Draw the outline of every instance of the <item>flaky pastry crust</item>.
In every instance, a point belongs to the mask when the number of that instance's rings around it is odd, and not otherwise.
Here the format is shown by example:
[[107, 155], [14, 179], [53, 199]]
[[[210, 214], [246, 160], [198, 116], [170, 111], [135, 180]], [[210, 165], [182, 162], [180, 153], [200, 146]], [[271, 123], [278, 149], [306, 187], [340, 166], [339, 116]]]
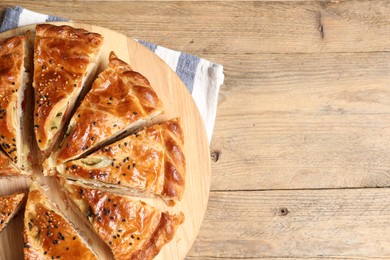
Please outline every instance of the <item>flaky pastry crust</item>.
[[99, 55], [103, 42], [103, 37], [96, 33], [92, 33], [82, 29], [78, 29], [68, 26], [58, 26], [47, 24], [41, 24], [36, 26], [35, 46], [34, 55], [34, 80], [33, 84], [35, 92], [34, 126], [36, 138], [40, 149], [46, 154], [50, 152], [59, 137], [60, 131], [65, 123], [69, 118], [75, 103], [84, 86], [84, 82], [86, 82], [96, 68], [97, 59]]
[[165, 244], [172, 240], [179, 225], [184, 222], [184, 215], [181, 213], [177, 215], [172, 215], [158, 210], [142, 201], [134, 200], [128, 197], [116, 195], [85, 187], [74, 185], [62, 180], [65, 190], [76, 207], [89, 222], [95, 231], [112, 250], [115, 259], [153, 259], [160, 251]]
[[107, 69], [102, 72], [94, 82], [91, 90], [87, 95], [73, 116], [67, 131], [65, 139], [60, 148], [49, 160], [54, 162], [48, 164], [54, 166], [72, 159], [76, 159], [88, 151], [94, 148], [126, 131], [129, 131], [144, 121], [162, 112], [162, 104], [146, 78], [139, 73], [132, 70], [130, 66], [121, 60], [111, 51], [109, 59], [109, 64]]
[[51, 204], [48, 199], [43, 193], [38, 184], [35, 181], [30, 188], [25, 212], [24, 225], [24, 251], [25, 259], [51, 259], [56, 258], [72, 260], [78, 259], [97, 260], [98, 258], [86, 244], [74, 228], [71, 223], [67, 221], [60, 211]]
[[0, 196], [0, 232], [4, 229], [7, 224], [11, 219], [17, 212], [24, 197], [24, 193], [15, 193], [15, 194], [4, 196]]
[[57, 167], [59, 174], [65, 177], [73, 179], [77, 179], [85, 183], [102, 185], [108, 184], [115, 189], [128, 189], [127, 194], [131, 194], [131, 190], [134, 189], [141, 193], [148, 193], [158, 195], [167, 200], [180, 200], [184, 191], [185, 179], [185, 158], [183, 148], [184, 137], [179, 118], [176, 118], [171, 120], [151, 127], [137, 133], [129, 136], [101, 149], [82, 159], [71, 161]]

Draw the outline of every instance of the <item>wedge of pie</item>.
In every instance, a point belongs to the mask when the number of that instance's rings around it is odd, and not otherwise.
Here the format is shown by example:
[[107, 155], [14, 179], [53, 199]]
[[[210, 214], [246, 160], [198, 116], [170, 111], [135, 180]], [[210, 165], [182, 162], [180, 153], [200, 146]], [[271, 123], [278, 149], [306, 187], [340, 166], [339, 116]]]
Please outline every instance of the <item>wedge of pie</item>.
[[183, 151], [183, 132], [178, 118], [156, 125], [122, 139], [91, 154], [84, 158], [67, 162], [57, 167], [58, 173], [62, 176], [71, 179], [78, 180], [84, 183], [95, 185], [102, 189], [110, 190], [114, 189], [122, 194], [143, 195], [148, 195], [152, 194], [160, 196], [166, 200], [180, 200], [184, 191], [185, 177], [185, 159]]
[[16, 193], [12, 195], [2, 196], [0, 196], [0, 232], [1, 232], [12, 218], [19, 210], [21, 207], [24, 196], [24, 193]]
[[61, 178], [61, 182], [71, 201], [83, 218], [87, 220], [100, 237], [111, 249], [115, 259], [153, 259], [160, 251], [165, 244], [172, 240], [178, 227], [184, 220], [184, 215], [181, 213], [177, 215], [170, 215], [140, 201], [124, 196], [115, 195], [98, 190], [88, 188], [84, 186], [78, 186]]
[[131, 131], [140, 126], [140, 124], [162, 112], [162, 104], [146, 78], [139, 73], [132, 70], [129, 65], [117, 58], [117, 57], [112, 51], [109, 58], [109, 64], [107, 69], [102, 72], [94, 82], [92, 88], [86, 96], [76, 111], [71, 120], [60, 149], [49, 158], [46, 162], [46, 168], [50, 169], [61, 163], [77, 158], [89, 151], [104, 144], [114, 139], [120, 135]]
[[92, 259], [97, 260], [98, 258], [80, 236], [72, 225], [55, 206], [52, 205], [37, 183], [35, 181], [31, 186], [27, 202], [24, 220], [24, 249], [25, 259], [70, 259], [74, 260], [79, 259]]
[[28, 88], [29, 78], [26, 67], [28, 67], [28, 56], [29, 50], [27, 46], [27, 41], [25, 36], [17, 36], [0, 41], [0, 133], [0, 142], [1, 148], [21, 171], [28, 175], [31, 168], [31, 163], [29, 144], [31, 142], [32, 112], [31, 107], [33, 104], [28, 95], [32, 90], [31, 86]]
[[34, 78], [33, 85], [35, 92], [34, 127], [38, 145], [41, 151], [47, 156], [57, 143], [64, 125], [68, 122], [78, 98], [80, 94], [87, 90], [86, 86], [90, 84], [97, 69], [97, 63], [103, 42], [103, 37], [96, 33], [92, 33], [82, 29], [76, 29], [69, 26], [56, 26], [48, 24], [41, 24], [36, 26], [35, 46], [34, 55]]
[[16, 165], [13, 162], [6, 154], [1, 151], [0, 152], [0, 178], [5, 177], [12, 176], [16, 176], [26, 172], [20, 172], [20, 171]]

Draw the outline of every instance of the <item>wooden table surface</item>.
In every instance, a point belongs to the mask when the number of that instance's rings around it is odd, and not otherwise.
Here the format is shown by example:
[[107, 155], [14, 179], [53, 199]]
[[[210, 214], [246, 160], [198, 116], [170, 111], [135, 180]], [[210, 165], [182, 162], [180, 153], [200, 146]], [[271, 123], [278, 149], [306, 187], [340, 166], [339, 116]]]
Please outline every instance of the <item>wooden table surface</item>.
[[5, 7], [17, 5], [36, 11], [64, 17], [83, 23], [94, 24], [121, 32], [129, 36], [200, 56], [224, 65], [226, 78], [221, 90], [214, 134], [210, 149], [212, 160], [212, 189], [207, 212], [200, 233], [187, 259], [330, 259], [390, 259], [390, 1], [157, 1], [123, 1], [111, 0], [15, 1], [1, 0], [0, 8], [3, 14]]

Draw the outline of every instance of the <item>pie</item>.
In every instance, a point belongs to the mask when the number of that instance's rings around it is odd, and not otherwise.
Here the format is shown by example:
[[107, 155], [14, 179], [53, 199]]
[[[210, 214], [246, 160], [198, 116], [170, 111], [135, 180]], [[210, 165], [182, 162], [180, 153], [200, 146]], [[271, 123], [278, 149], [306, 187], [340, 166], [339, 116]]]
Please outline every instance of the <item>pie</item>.
[[5, 196], [0, 196], [0, 232], [1, 232], [12, 218], [19, 210], [21, 206], [24, 197], [24, 193], [14, 193], [16, 194]]
[[132, 199], [132, 198], [113, 194], [94, 189], [89, 188], [85, 186], [79, 186], [72, 184], [72, 182], [61, 179], [64, 188], [68, 194], [68, 197], [80, 213], [82, 218], [86, 219], [100, 237], [111, 249], [115, 259], [153, 259], [165, 244], [172, 240], [177, 228], [184, 220], [184, 216], [182, 213], [175, 215], [160, 211], [153, 207], [148, 205], [141, 201]]
[[139, 73], [132, 70], [130, 66], [118, 58], [112, 51], [109, 57], [109, 64], [107, 69], [102, 72], [94, 82], [92, 88], [88, 93], [74, 114], [70, 122], [60, 149], [49, 158], [46, 163], [50, 169], [61, 163], [77, 158], [89, 151], [106, 143], [124, 133], [132, 131], [142, 123], [162, 112], [162, 106], [161, 102], [145, 77]]
[[[132, 69], [130, 65], [118, 58], [114, 52], [109, 53], [108, 66], [96, 77], [104, 37], [96, 33], [63, 25], [40, 24], [36, 26], [36, 33], [0, 40], [0, 177], [31, 176], [32, 180], [24, 213], [24, 259], [99, 259], [82, 236], [56, 205], [51, 202], [38, 182], [50, 177], [39, 176], [41, 169], [45, 175], [56, 175], [68, 200], [69, 204], [111, 250], [115, 259], [153, 259], [167, 243], [173, 240], [178, 228], [184, 221], [184, 214], [172, 207], [183, 198], [185, 182], [186, 166], [183, 129], [180, 119], [176, 118], [151, 126], [151, 119], [163, 112], [163, 105], [147, 78]], [[0, 232], [23, 203], [24, 193], [0, 197]], [[167, 211], [155, 206], [155, 201], [165, 201], [168, 205], [161, 204]]]
[[183, 151], [183, 145], [184, 139], [182, 129], [180, 124], [180, 120], [176, 118], [158, 125], [153, 126], [135, 134], [129, 136], [99, 150], [84, 158], [67, 162], [57, 167], [58, 173], [62, 176], [71, 179], [76, 179], [82, 182], [98, 186], [107, 190], [115, 189], [124, 194], [135, 192], [133, 195], [148, 195], [153, 194], [161, 196], [166, 200], [180, 200], [184, 191], [185, 175], [185, 159]]
[[98, 258], [80, 236], [72, 225], [55, 206], [52, 205], [37, 183], [35, 182], [31, 185], [26, 206], [24, 220], [24, 249], [25, 259], [52, 259], [56, 258], [65, 259], [92, 259], [97, 260]]
[[0, 41], [0, 133], [0, 142], [1, 148], [20, 170], [27, 174], [31, 171], [30, 149], [29, 148], [31, 132], [29, 130], [32, 123], [31, 120], [32, 114], [29, 114], [30, 108], [33, 104], [29, 101], [28, 94], [31, 94], [31, 87], [27, 87], [29, 82], [28, 69], [28, 62], [24, 62], [28, 60], [29, 50], [25, 36], [17, 36]]
[[98, 60], [103, 42], [103, 37], [96, 33], [92, 33], [82, 29], [76, 29], [69, 26], [57, 26], [46, 24], [36, 25], [36, 30], [34, 56], [34, 78], [33, 85], [35, 93], [34, 128], [39, 149], [47, 156], [57, 143], [64, 125], [68, 123], [70, 117], [79, 95], [88, 90], [86, 87], [92, 81], [97, 69]]
[[21, 174], [25, 172], [20, 172], [20, 170], [18, 168], [8, 156], [1, 151], [0, 152], [0, 178], [5, 177], [12, 176], [16, 176]]

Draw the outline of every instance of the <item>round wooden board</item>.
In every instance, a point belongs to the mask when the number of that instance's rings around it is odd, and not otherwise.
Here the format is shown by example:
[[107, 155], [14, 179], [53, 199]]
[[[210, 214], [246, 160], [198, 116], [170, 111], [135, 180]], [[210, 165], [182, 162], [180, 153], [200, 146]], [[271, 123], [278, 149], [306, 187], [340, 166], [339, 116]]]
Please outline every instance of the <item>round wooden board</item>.
[[[150, 123], [160, 122], [175, 117], [180, 117], [185, 137], [184, 151], [186, 158], [186, 185], [184, 195], [181, 202], [177, 203], [174, 207], [168, 207], [159, 200], [151, 199], [142, 199], [158, 207], [173, 212], [182, 211], [185, 215], [185, 222], [179, 228], [173, 240], [163, 247], [156, 259], [168, 259], [172, 260], [183, 259], [190, 249], [197, 235], [206, 210], [210, 187], [210, 162], [208, 141], [202, 119], [194, 102], [188, 91], [175, 72], [164, 63], [159, 57], [137, 42], [117, 32], [96, 26], [74, 23], [57, 22], [51, 24], [66, 24], [76, 28], [82, 28], [103, 35], [105, 41], [101, 58], [100, 71], [107, 67], [109, 51], [114, 51], [118, 57], [131, 65], [134, 70], [139, 72], [148, 78], [152, 86], [164, 104], [165, 113], [157, 118]], [[56, 181], [49, 177], [42, 177], [38, 180], [49, 188], [45, 191], [50, 198], [73, 223], [90, 244], [101, 259], [112, 259], [112, 255], [107, 247], [84, 221], [77, 217], [65, 202], [64, 194], [60, 190]], [[23, 211], [21, 211], [0, 235], [0, 259], [23, 259], [23, 237], [22, 233], [23, 225]], [[27, 191], [30, 180], [26, 178], [7, 178], [0, 180], [0, 194], [8, 194], [18, 191]], [[35, 26], [26, 26], [2, 33], [0, 37], [4, 38], [23, 34], [28, 30], [34, 31]], [[39, 167], [34, 170], [36, 175], [40, 175]]]

